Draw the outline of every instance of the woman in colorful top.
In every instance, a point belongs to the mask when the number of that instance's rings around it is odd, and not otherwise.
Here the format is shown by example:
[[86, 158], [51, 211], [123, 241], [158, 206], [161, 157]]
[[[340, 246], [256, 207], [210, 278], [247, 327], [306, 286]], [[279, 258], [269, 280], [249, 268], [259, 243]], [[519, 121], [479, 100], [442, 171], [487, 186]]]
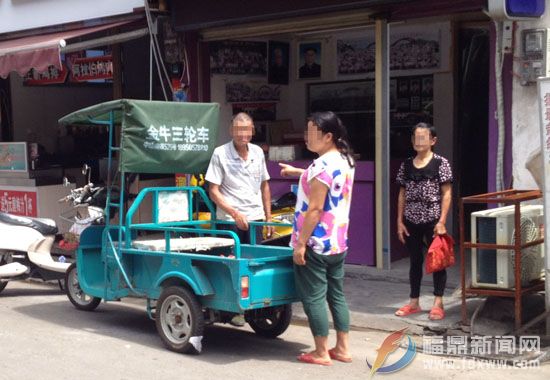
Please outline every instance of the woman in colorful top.
[[[422, 311], [419, 304], [420, 287], [423, 271], [424, 253], [430, 245], [434, 236], [446, 234], [445, 224], [451, 203], [451, 195], [452, 172], [448, 161], [431, 150], [437, 140], [435, 127], [420, 122], [412, 130], [412, 142], [416, 155], [402, 163], [397, 176], [397, 182], [400, 186], [398, 201], [397, 224], [397, 232], [399, 240], [406, 245], [410, 255], [410, 266], [409, 277], [411, 290], [409, 303], [395, 312], [396, 316], [405, 316]], [[446, 270], [433, 273], [435, 300], [428, 317], [432, 320], [439, 320], [444, 318], [443, 299], [444, 290], [446, 285]]]
[[[315, 351], [298, 355], [298, 360], [311, 364], [332, 365], [331, 359], [347, 362], [352, 361], [348, 346], [349, 326], [349, 310], [344, 296], [343, 287], [344, 272], [343, 265], [348, 247], [347, 242], [351, 197], [354, 175], [354, 163], [348, 141], [346, 130], [339, 118], [332, 112], [321, 112], [312, 114], [308, 120], [306, 138], [307, 149], [320, 155], [306, 170], [282, 164], [281, 175], [286, 176], [300, 176], [293, 230], [290, 246], [295, 250], [293, 255], [296, 287], [308, 319], [315, 343]], [[326, 305], [327, 300], [332, 315], [337, 335], [336, 347], [328, 350], [329, 325]]]

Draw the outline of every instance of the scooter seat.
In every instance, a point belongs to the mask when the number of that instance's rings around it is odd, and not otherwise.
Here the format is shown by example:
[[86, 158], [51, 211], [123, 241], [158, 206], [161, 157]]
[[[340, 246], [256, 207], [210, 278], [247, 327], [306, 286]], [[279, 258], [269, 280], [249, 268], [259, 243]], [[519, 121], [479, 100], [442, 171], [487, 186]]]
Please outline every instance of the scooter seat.
[[27, 266], [20, 264], [22, 263], [17, 262], [13, 262], [0, 266], [0, 278], [4, 279], [9, 278], [15, 277], [23, 274], [28, 270]]
[[0, 212], [0, 223], [5, 223], [5, 224], [28, 227], [36, 230], [44, 235], [54, 235], [58, 232], [58, 228], [52, 220], [36, 218], [18, 216], [9, 214], [8, 213]]

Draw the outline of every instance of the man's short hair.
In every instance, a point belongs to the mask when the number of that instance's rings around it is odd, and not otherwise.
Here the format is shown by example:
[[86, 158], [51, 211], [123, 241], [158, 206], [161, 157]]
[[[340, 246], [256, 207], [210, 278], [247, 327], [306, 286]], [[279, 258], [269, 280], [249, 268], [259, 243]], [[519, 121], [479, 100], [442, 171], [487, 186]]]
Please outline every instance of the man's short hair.
[[233, 116], [231, 125], [232, 127], [235, 123], [236, 122], [249, 122], [253, 124], [253, 120], [251, 116], [250, 116], [245, 112], [240, 112]]

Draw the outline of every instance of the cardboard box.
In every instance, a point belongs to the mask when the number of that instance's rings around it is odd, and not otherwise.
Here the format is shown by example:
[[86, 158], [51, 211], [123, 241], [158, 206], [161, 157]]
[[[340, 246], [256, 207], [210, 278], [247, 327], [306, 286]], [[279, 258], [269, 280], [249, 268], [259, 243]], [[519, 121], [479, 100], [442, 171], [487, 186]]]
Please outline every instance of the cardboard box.
[[258, 122], [258, 124], [265, 125], [267, 137], [267, 143], [271, 145], [280, 145], [284, 144], [284, 137], [285, 133], [293, 132], [292, 120], [278, 120], [274, 121], [266, 121]]

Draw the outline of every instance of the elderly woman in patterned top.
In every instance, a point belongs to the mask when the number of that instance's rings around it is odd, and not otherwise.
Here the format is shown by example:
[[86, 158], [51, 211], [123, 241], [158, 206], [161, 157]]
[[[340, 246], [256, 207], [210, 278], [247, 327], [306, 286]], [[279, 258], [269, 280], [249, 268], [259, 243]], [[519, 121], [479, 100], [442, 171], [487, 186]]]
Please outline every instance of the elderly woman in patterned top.
[[[434, 127], [425, 123], [419, 123], [412, 130], [412, 144], [417, 156], [408, 158], [400, 167], [397, 177], [397, 182], [400, 186], [398, 201], [397, 224], [397, 232], [399, 240], [406, 246], [410, 256], [410, 269], [409, 273], [410, 287], [410, 302], [394, 313], [398, 316], [405, 316], [422, 311], [419, 304], [420, 288], [423, 272], [423, 266], [424, 254], [431, 243], [434, 236], [446, 234], [445, 224], [451, 203], [452, 191], [451, 185], [453, 177], [449, 162], [444, 158], [434, 153], [432, 149], [437, 140], [437, 135]], [[435, 300], [428, 317], [432, 320], [440, 320], [444, 318], [443, 297], [446, 284], [446, 270], [433, 273]]]
[[[308, 150], [318, 154], [318, 158], [305, 170], [282, 164], [281, 175], [300, 176], [291, 244], [294, 250], [293, 256], [296, 287], [304, 307], [315, 342], [315, 350], [297, 356], [298, 361], [312, 364], [331, 365], [333, 360], [349, 363], [352, 359], [348, 348], [349, 330], [349, 311], [343, 291], [344, 261], [348, 247], [347, 242], [350, 208], [355, 166], [344, 125], [333, 112], [312, 113], [307, 125], [306, 143]], [[328, 333], [329, 325], [326, 305], [327, 301], [332, 315], [337, 335], [336, 346], [328, 349]]]

